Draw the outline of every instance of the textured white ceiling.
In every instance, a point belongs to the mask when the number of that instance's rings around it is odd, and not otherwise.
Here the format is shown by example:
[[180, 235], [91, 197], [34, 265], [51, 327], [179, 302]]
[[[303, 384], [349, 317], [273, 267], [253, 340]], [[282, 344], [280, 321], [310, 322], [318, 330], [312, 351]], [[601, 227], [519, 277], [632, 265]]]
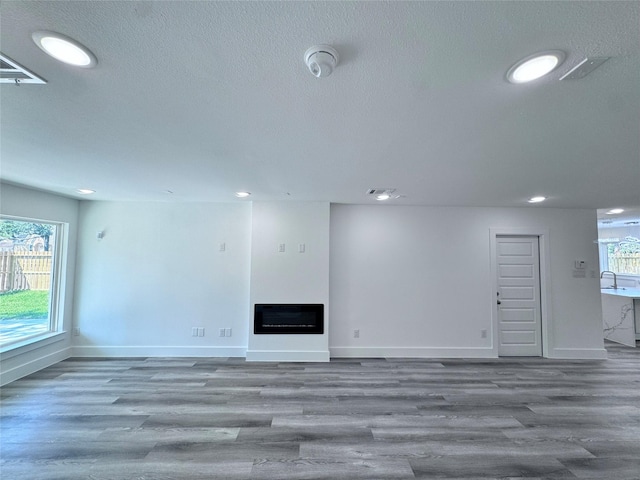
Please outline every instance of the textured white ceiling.
[[[375, 203], [364, 194], [369, 187], [391, 187], [404, 196], [395, 204], [434, 205], [522, 206], [531, 195], [548, 195], [546, 206], [601, 208], [640, 206], [640, 2], [523, 2], [297, 2], [7, 1], [0, 5], [2, 52], [48, 80], [47, 86], [0, 86], [2, 179], [71, 196], [80, 187], [98, 190], [93, 198], [106, 200], [235, 201], [234, 190], [251, 190], [253, 200], [282, 200]], [[31, 42], [31, 32], [46, 29], [67, 34], [89, 47], [100, 60], [95, 70], [75, 69], [49, 58]], [[564, 64], [549, 76], [525, 86], [505, 82], [505, 71], [520, 58], [545, 49], [561, 49], [568, 54]], [[304, 50], [317, 43], [331, 43], [342, 57], [332, 77], [314, 79], [303, 63]], [[583, 80], [557, 80], [586, 56], [613, 57]]]

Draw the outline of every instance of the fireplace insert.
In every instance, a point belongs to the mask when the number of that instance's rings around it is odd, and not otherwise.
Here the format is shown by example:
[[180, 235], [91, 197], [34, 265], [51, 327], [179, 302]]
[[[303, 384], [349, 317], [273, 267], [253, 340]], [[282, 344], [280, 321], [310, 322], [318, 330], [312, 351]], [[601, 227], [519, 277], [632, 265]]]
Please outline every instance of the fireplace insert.
[[254, 334], [324, 334], [324, 304], [255, 304], [254, 315]]

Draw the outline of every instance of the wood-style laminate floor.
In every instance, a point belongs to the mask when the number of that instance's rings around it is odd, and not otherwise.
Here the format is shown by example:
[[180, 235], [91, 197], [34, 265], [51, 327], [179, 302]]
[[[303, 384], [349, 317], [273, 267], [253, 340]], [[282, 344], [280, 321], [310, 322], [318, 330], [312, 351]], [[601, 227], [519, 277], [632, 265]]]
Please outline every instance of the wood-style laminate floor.
[[160, 358], [95, 360], [71, 359], [3, 387], [1, 393], [0, 477], [4, 480], [167, 479], [185, 480], [204, 479], [462, 479], [640, 479], [640, 351], [608, 344], [610, 359], [602, 361], [531, 359], [466, 360], [337, 359], [325, 364], [248, 363], [244, 359]]

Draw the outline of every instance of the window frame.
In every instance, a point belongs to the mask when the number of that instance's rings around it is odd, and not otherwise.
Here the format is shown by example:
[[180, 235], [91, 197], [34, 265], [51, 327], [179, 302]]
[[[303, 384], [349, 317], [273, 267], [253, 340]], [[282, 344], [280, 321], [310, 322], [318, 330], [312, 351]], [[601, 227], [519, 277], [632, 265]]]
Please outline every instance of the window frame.
[[13, 341], [0, 345], [0, 353], [6, 358], [12, 355], [4, 355], [10, 352], [37, 344], [36, 347], [61, 340], [60, 336], [64, 333], [61, 315], [61, 309], [63, 290], [62, 283], [63, 262], [66, 257], [68, 224], [64, 222], [45, 220], [13, 215], [0, 214], [0, 220], [42, 224], [55, 226], [54, 247], [51, 259], [51, 263], [48, 314], [48, 330], [44, 332], [19, 338]]

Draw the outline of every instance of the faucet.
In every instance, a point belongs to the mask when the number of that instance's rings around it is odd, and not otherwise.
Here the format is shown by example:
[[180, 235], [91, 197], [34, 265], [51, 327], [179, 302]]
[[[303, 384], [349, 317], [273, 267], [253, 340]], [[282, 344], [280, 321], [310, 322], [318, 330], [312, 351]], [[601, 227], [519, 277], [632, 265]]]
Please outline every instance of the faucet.
[[601, 274], [600, 278], [602, 279], [605, 273], [609, 273], [613, 275], [613, 282], [614, 280], [613, 288], [615, 289], [619, 288], [617, 286], [617, 278], [615, 273], [611, 271], [603, 271]]

